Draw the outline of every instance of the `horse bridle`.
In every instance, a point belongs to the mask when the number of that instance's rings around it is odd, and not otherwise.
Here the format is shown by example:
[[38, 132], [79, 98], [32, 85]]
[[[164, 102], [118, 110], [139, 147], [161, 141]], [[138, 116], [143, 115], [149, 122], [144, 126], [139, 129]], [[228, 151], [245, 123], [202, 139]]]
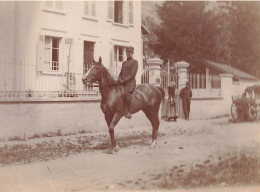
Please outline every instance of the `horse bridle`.
[[[104, 86], [102, 87], [106, 86], [110, 86], [121, 85], [118, 83], [106, 83], [98, 81], [91, 81], [86, 84], [85, 85], [89, 87], [97, 87]], [[93, 85], [93, 83], [99, 84], [97, 85]]]
[[[85, 85], [89, 87], [95, 87], [106, 86], [110, 86], [121, 85], [118, 83], [106, 83], [98, 81], [92, 81], [92, 79], [86, 84]], [[95, 72], [94, 75], [94, 76], [99, 72], [100, 72], [102, 68], [100, 66], [100, 69]], [[93, 83], [97, 83], [99, 85], [93, 85]]]

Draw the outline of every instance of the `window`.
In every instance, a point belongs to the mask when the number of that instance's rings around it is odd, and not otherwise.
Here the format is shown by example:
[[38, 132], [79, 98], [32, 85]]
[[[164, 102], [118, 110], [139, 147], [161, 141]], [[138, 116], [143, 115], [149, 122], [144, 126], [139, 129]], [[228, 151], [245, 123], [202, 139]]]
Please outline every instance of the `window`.
[[125, 54], [126, 48], [122, 46], [114, 46], [114, 66], [112, 66], [116, 69], [114, 71], [116, 72], [114, 73], [118, 75], [121, 69], [123, 61], [125, 60]]
[[118, 52], [118, 56], [119, 54], [118, 60], [121, 62], [123, 62], [124, 58], [124, 47], [119, 47]]
[[108, 20], [112, 21], [114, 17], [114, 2], [113, 1], [109, 1], [108, 4]]
[[45, 3], [45, 7], [49, 10], [57, 12], [61, 12], [64, 11], [64, 6], [63, 1], [46, 1]]
[[85, 2], [84, 3], [84, 15], [92, 17], [96, 17], [96, 2], [94, 1], [87, 1]]
[[115, 46], [114, 49], [114, 61], [117, 62], [123, 62], [124, 61], [124, 57], [125, 47], [117, 46]]
[[108, 4], [108, 21], [111, 21], [115, 23], [126, 25], [126, 24], [133, 25], [133, 1], [109, 1]]
[[220, 76], [214, 75], [212, 75], [211, 78], [211, 88], [213, 89], [217, 89], [221, 88], [221, 81]]
[[45, 38], [45, 64], [48, 64], [49, 70], [50, 71], [59, 71], [59, 62], [60, 44], [60, 38], [47, 36]]
[[115, 1], [114, 4], [114, 22], [123, 24], [123, 1]]

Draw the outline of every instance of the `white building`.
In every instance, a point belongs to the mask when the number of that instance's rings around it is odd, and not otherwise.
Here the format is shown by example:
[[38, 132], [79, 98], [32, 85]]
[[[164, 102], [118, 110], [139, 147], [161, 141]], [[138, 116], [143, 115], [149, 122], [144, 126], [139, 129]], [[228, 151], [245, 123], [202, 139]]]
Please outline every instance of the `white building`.
[[[134, 58], [139, 61], [139, 67], [137, 77], [137, 82], [141, 83], [141, 75], [143, 67], [142, 58], [143, 52], [142, 48], [141, 15], [141, 1], [108, 1], [104, 2], [96, 1], [80, 1], [76, 2], [58, 1], [47, 1], [45, 2], [0, 2], [0, 24], [1, 28], [0, 33], [0, 91], [15, 91], [19, 90], [24, 91], [30, 89], [34, 91], [58, 91], [63, 89], [68, 85], [72, 88], [78, 90], [84, 89], [81, 80], [83, 74], [92, 62], [93, 58], [102, 57], [103, 63], [111, 72], [115, 76], [119, 73], [122, 63], [126, 58], [124, 49], [128, 46], [133, 46], [135, 50]], [[67, 77], [70, 72], [70, 79], [69, 84]]]

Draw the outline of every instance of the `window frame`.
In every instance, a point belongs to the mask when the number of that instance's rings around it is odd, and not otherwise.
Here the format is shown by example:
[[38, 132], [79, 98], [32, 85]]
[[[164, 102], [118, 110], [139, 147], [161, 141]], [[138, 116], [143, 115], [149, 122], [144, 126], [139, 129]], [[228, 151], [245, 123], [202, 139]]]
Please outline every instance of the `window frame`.
[[[114, 45], [113, 48], [114, 49], [113, 54], [114, 54], [113, 57], [113, 67], [115, 70], [115, 74], [118, 75], [119, 75], [119, 73], [122, 67], [123, 62], [126, 60], [126, 46], [118, 45]], [[120, 49], [122, 49], [122, 54], [118, 54], [120, 53]], [[122, 57], [122, 60], [119, 58]]]
[[[115, 5], [116, 1], [114, 0], [108, 2], [108, 7], [107, 11], [108, 11], [107, 17], [107, 21], [110, 22], [111, 22], [115, 25], [125, 27], [129, 27], [129, 26], [133, 27], [134, 25], [134, 1], [132, 0], [120, 0], [122, 1], [119, 1], [123, 3], [122, 8], [122, 23], [118, 22], [115, 21], [115, 10], [116, 6]], [[132, 23], [129, 22], [130, 18], [130, 13], [132, 16]], [[130, 9], [130, 3], [132, 6], [131, 12]]]
[[[85, 55], [85, 50], [89, 49], [92, 50], [93, 50], [93, 60], [95, 57], [95, 53], [96, 43], [95, 41], [83, 40], [83, 75], [86, 74], [87, 71], [91, 68], [91, 64], [85, 63], [86, 62], [85, 60], [84, 53]], [[90, 47], [84, 46], [86, 45], [88, 45], [86, 44], [91, 45]]]
[[[49, 67], [48, 67], [49, 69], [45, 72], [60, 72], [61, 70], [61, 39], [63, 38], [51, 36], [46, 35], [45, 37], [44, 44], [44, 64], [46, 64], [47, 63]], [[58, 57], [58, 61], [53, 61], [53, 50], [58, 50], [58, 54], [57, 59]], [[58, 48], [54, 47], [53, 46], [53, 39], [58, 40]], [[57, 64], [57, 66], [54, 65], [54, 62], [58, 63]], [[47, 42], [49, 43], [46, 43]]]
[[[97, 8], [96, 8], [97, 6], [96, 1], [84, 1], [86, 2], [82, 2], [84, 3], [83, 10], [83, 14], [82, 18], [85, 19], [97, 21], [98, 20], [97, 15]], [[88, 13], [86, 13], [86, 5], [88, 5]], [[93, 12], [96, 13], [93, 16]], [[93, 10], [93, 6], [94, 8], [94, 12]]]
[[[128, 0], [128, 4], [127, 8], [128, 12], [128, 22], [129, 26], [132, 26], [133, 28], [134, 24], [134, 1], [132, 0]], [[130, 23], [130, 13], [132, 18], [132, 23]], [[131, 5], [132, 8], [130, 11], [130, 3], [132, 6]]]
[[[44, 1], [44, 8], [43, 10], [47, 12], [50, 12], [64, 15], [66, 14], [65, 11], [65, 5], [64, 1], [56, 1], [50, 0], [52, 1]], [[62, 8], [61, 9], [57, 8], [57, 6], [60, 2], [62, 6]], [[51, 6], [46, 5], [49, 3], [53, 3], [52, 4]]]
[[[124, 19], [125, 15], [124, 10], [124, 1], [114, 1], [114, 15], [113, 22], [119, 24], [123, 25], [124, 23]], [[121, 10], [120, 12], [119, 5], [121, 9]], [[120, 17], [121, 15], [121, 19]]]

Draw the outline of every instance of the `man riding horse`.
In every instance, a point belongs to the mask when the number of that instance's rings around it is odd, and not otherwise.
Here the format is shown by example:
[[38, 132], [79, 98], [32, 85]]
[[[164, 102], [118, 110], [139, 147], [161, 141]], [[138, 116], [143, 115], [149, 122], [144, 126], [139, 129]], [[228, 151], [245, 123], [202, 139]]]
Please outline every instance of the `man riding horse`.
[[138, 69], [138, 63], [137, 61], [133, 59], [134, 48], [132, 47], [127, 47], [126, 50], [127, 60], [123, 62], [121, 70], [119, 75], [118, 82], [124, 86], [124, 92], [123, 96], [124, 106], [124, 113], [126, 118], [131, 119], [130, 107], [131, 103], [131, 93], [133, 93], [136, 87], [136, 81], [135, 77]]
[[122, 86], [116, 82], [104, 65], [102, 64], [102, 60], [100, 56], [99, 62], [93, 61], [93, 65], [81, 80], [87, 86], [92, 86], [91, 83], [98, 83], [99, 88], [101, 95], [101, 109], [104, 114], [107, 124], [111, 140], [112, 147], [118, 152], [118, 146], [114, 136], [114, 129], [120, 120], [125, 114], [125, 111], [121, 111], [125, 106], [122, 95], [127, 95], [126, 96], [128, 104], [127, 112], [126, 114], [132, 113], [132, 114], [136, 113], [141, 110], [142, 110], [151, 123], [152, 127], [152, 145], [154, 146], [156, 143], [160, 121], [159, 120], [159, 111], [161, 102], [164, 102], [164, 98], [165, 94], [163, 89], [159, 87], [149, 84], [141, 84], [136, 87], [136, 91], [138, 92], [140, 97], [132, 94], [132, 103], [129, 96], [135, 89], [136, 82], [135, 77], [137, 71], [138, 65], [137, 61], [133, 60], [132, 56], [133, 52], [133, 48], [129, 49], [128, 47], [127, 51], [128, 59], [123, 65], [118, 81], [124, 85], [125, 94], [123, 94]]

